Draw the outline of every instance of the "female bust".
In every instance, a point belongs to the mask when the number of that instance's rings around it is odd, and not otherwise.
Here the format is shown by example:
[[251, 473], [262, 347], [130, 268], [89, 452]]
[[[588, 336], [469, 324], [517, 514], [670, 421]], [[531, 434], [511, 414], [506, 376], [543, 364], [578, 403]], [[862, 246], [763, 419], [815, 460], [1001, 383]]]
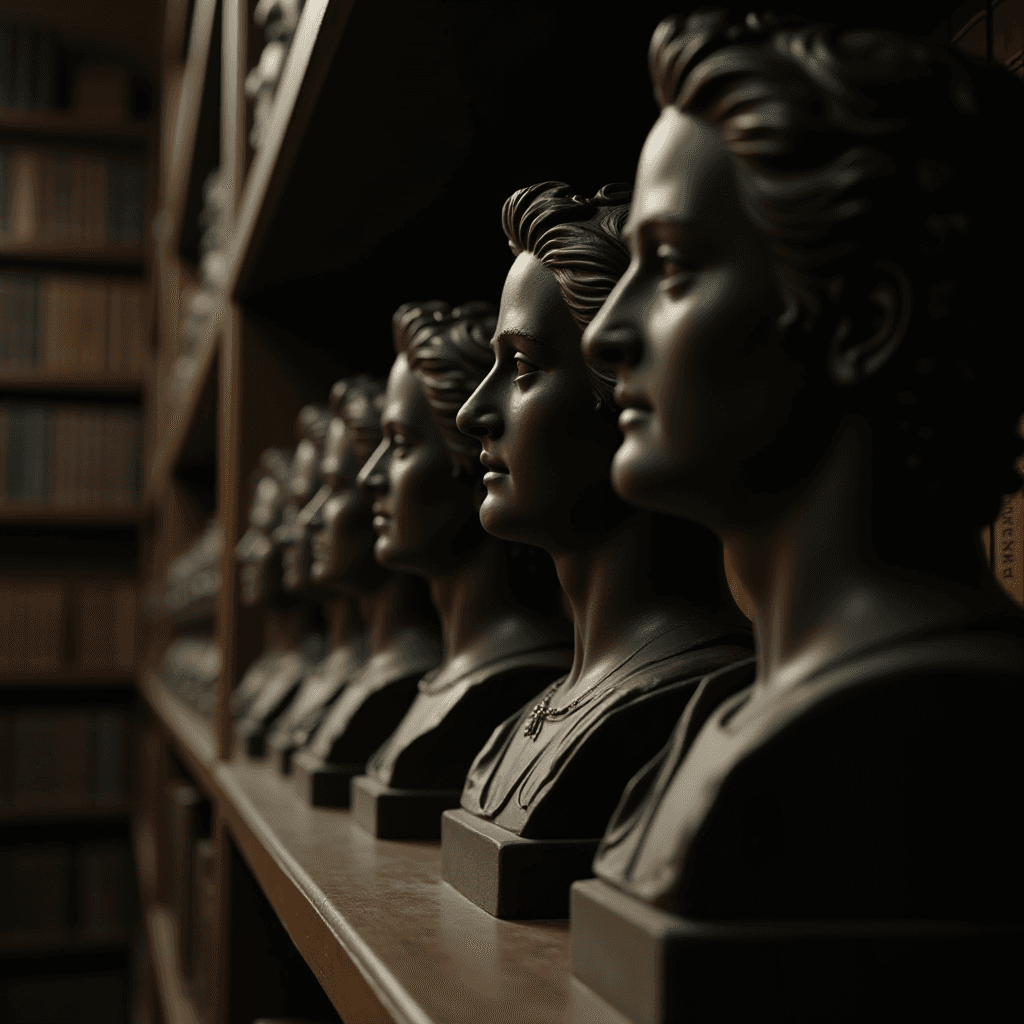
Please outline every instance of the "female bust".
[[[335, 382], [331, 392], [330, 417], [323, 431], [322, 456], [316, 472], [292, 473], [293, 493], [309, 493], [314, 480], [322, 483], [288, 526], [283, 557], [285, 590], [322, 600], [328, 627], [329, 650], [324, 659], [309, 672], [295, 696], [268, 736], [267, 743], [283, 773], [289, 773], [292, 751], [306, 743], [326, 711], [364, 660], [365, 629], [360, 619], [355, 591], [338, 580], [335, 569], [341, 548], [372, 562], [373, 535], [368, 518], [365, 526], [370, 538], [332, 536], [326, 546], [327, 555], [335, 561], [330, 571], [314, 574], [313, 539], [324, 534], [324, 508], [337, 509], [339, 494], [354, 485], [354, 475], [375, 446], [383, 385], [373, 378], [363, 376]], [[374, 572], [372, 583], [379, 583], [381, 574]]]
[[1019, 250], [998, 244], [1021, 229], [1019, 133], [1009, 130], [1024, 110], [1020, 82], [888, 32], [835, 33], [823, 26], [750, 19], [735, 26], [719, 11], [663, 22], [651, 42], [651, 68], [662, 113], [643, 148], [629, 223], [630, 269], [586, 334], [584, 351], [616, 369], [625, 440], [614, 459], [613, 482], [626, 499], [704, 523], [721, 536], [755, 609], [758, 663], [707, 678], [662, 759], [637, 776], [613, 820], [594, 865], [600, 877], [640, 898], [688, 916], [726, 918], [1014, 918], [1020, 909], [1007, 807], [1020, 802], [1016, 738], [1024, 664], [1024, 617], [987, 576], [978, 553], [977, 527], [993, 519], [1002, 494], [1019, 488], [1021, 346], [1007, 343], [1020, 276]]
[[328, 422], [328, 410], [323, 406], [307, 405], [299, 411], [295, 426], [297, 447], [290, 460], [287, 475], [279, 484], [283, 484], [277, 499], [280, 506], [280, 520], [270, 533], [262, 549], [273, 562], [274, 599], [266, 601], [265, 627], [287, 652], [235, 725], [235, 735], [244, 740], [247, 752], [256, 758], [264, 755], [266, 737], [286, 708], [303, 678], [325, 653], [326, 641], [316, 596], [302, 589], [288, 558], [299, 510], [319, 483], [318, 465]]
[[459, 412], [458, 423], [464, 434], [479, 439], [486, 491], [479, 518], [489, 534], [541, 547], [551, 554], [575, 620], [574, 658], [569, 672], [498, 727], [473, 763], [462, 793], [462, 808], [514, 833], [533, 839], [595, 839], [601, 834], [627, 781], [664, 743], [703, 674], [750, 655], [750, 629], [729, 597], [718, 540], [703, 527], [677, 528], [669, 519], [629, 506], [612, 491], [609, 466], [621, 440], [610, 380], [583, 361], [580, 336], [629, 262], [619, 234], [630, 199], [628, 188], [608, 186], [591, 199], [576, 198], [564, 184], [548, 182], [518, 191], [504, 204], [502, 224], [516, 258], [504, 284], [489, 373]]
[[302, 630], [301, 617], [304, 609], [285, 594], [282, 587], [281, 545], [275, 540], [275, 530], [281, 524], [291, 475], [292, 454], [280, 449], [267, 449], [261, 454], [259, 467], [254, 475], [253, 498], [249, 514], [249, 527], [236, 546], [235, 554], [239, 564], [239, 580], [241, 603], [246, 607], [263, 609], [264, 644], [262, 653], [248, 668], [231, 696], [231, 708], [236, 719], [244, 716], [268, 681], [280, 672], [301, 672], [303, 659], [297, 651], [298, 635]]
[[384, 566], [414, 573], [426, 579], [441, 622], [445, 653], [440, 665], [421, 681], [417, 698], [394, 733], [369, 761], [366, 774], [377, 783], [395, 789], [451, 791], [454, 806], [470, 761], [495, 725], [565, 670], [570, 656], [568, 624], [558, 610], [559, 587], [541, 553], [518, 550], [484, 532], [478, 514], [484, 472], [478, 442], [458, 432], [455, 414], [483, 377], [490, 362], [489, 342], [495, 325], [495, 310], [484, 302], [452, 309], [440, 302], [402, 305], [393, 320], [397, 357], [389, 377], [381, 424], [385, 440], [360, 473], [360, 485], [374, 497], [377, 560]]
[[310, 585], [319, 592], [355, 602], [365, 630], [362, 662], [346, 674], [325, 675], [321, 682], [294, 711], [288, 741], [294, 749], [305, 746], [294, 758], [308, 794], [316, 804], [348, 804], [348, 778], [362, 771], [368, 757], [392, 731], [415, 697], [418, 680], [440, 661], [441, 649], [436, 618], [425, 583], [420, 578], [384, 569], [375, 561], [372, 497], [355, 485], [359, 472], [381, 441], [380, 421], [385, 384], [365, 375], [336, 383], [332, 391], [332, 417], [320, 469], [324, 486], [299, 518], [307, 520]]

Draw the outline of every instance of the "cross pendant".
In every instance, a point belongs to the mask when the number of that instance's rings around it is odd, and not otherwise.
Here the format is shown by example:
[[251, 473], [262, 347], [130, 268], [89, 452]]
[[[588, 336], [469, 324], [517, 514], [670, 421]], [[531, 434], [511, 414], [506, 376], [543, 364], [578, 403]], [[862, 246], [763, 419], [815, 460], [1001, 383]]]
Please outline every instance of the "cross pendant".
[[524, 736], [535, 741], [540, 732], [543, 722], [547, 716], [546, 714], [548, 706], [550, 702], [550, 696], [545, 696], [542, 701], [534, 706], [526, 723], [524, 731]]

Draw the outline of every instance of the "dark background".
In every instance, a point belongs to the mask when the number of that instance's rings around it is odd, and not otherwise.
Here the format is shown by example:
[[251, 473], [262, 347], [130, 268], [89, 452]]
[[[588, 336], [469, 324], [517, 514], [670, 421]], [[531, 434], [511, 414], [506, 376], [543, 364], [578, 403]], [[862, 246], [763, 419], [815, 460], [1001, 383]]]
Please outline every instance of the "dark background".
[[[239, 296], [249, 312], [338, 357], [338, 370], [385, 370], [391, 359], [390, 315], [401, 302], [440, 298], [455, 304], [478, 298], [497, 302], [511, 257], [499, 222], [502, 203], [515, 189], [546, 180], [565, 181], [577, 194], [591, 194], [609, 181], [632, 182], [642, 141], [658, 113], [647, 74], [646, 53], [652, 30], [677, 5], [639, 0], [630, 3], [418, 2], [356, 4], [318, 101], [287, 186], [271, 221], [263, 255], [240, 285]], [[946, 8], [940, 3], [789, 3], [779, 13], [801, 13], [855, 27], [886, 26], [945, 41]], [[722, 4], [742, 17], [750, 3]]]

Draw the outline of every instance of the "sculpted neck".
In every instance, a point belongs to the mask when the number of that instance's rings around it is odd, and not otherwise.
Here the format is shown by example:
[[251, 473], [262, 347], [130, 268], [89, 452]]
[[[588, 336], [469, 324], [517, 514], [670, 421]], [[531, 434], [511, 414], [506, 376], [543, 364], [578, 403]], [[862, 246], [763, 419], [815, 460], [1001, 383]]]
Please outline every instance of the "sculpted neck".
[[328, 625], [328, 633], [331, 649], [354, 646], [360, 643], [363, 633], [363, 624], [360, 619], [357, 601], [352, 598], [338, 598], [325, 602], [324, 609]]
[[445, 651], [442, 675], [453, 677], [464, 674], [479, 663], [569, 638], [556, 621], [552, 623], [524, 608], [509, 588], [505, 542], [486, 534], [473, 557], [450, 575], [434, 577], [430, 580], [431, 597], [440, 619]]
[[[669, 592], [655, 581], [664, 579], [663, 562], [673, 554], [656, 541], [653, 514], [639, 509], [597, 543], [578, 551], [563, 551], [553, 554], [558, 576], [573, 611], [576, 644], [573, 669], [561, 692], [566, 695], [577, 682], [584, 688], [615, 669], [644, 642], [668, 627], [717, 619], [723, 622], [745, 623], [729, 597], [720, 558], [714, 559], [714, 571], [688, 567], [684, 556], [678, 559], [678, 576]], [[680, 523], [680, 549], [685, 550], [689, 525]], [[705, 533], [700, 542], [709, 543]]]
[[438, 646], [436, 617], [430, 605], [428, 591], [422, 580], [402, 573], [389, 573], [382, 587], [358, 597], [359, 612], [366, 627], [367, 658], [372, 658], [404, 645], [412, 647], [422, 644]]
[[[974, 536], [944, 538], [941, 550], [918, 552], [914, 536], [914, 520], [933, 513], [928, 508], [885, 508], [871, 493], [871, 428], [864, 418], [850, 414], [841, 419], [834, 445], [797, 491], [777, 499], [776, 507], [756, 525], [722, 531], [735, 570], [754, 605], [759, 684], [765, 687], [793, 685], [831, 662], [862, 649], [923, 629], [946, 626], [981, 613], [1010, 607], [983, 572]], [[889, 552], [884, 562], [877, 552]]]

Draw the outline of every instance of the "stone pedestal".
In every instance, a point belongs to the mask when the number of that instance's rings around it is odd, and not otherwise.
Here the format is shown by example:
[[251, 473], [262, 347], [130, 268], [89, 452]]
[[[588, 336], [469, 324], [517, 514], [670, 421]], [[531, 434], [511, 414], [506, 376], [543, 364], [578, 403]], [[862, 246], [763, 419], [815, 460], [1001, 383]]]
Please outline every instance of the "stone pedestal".
[[261, 720], [244, 717], [235, 723], [234, 729], [236, 744], [236, 750], [241, 750], [247, 757], [257, 760], [264, 758], [266, 754], [266, 723]]
[[436, 840], [441, 836], [441, 815], [446, 809], [458, 806], [461, 790], [406, 790], [389, 788], [369, 776], [361, 775], [353, 780], [351, 790], [353, 819], [362, 827], [373, 835], [383, 839]]
[[[991, 1011], [1011, 997], [1010, 980], [1016, 977], [1021, 945], [1021, 930], [929, 922], [715, 922], [688, 920], [651, 907], [595, 878], [573, 884], [571, 894], [572, 969], [578, 978], [635, 1024], [667, 1024], [679, 1021], [836, 1021], [958, 1019], [991, 1019]], [[946, 1016], [955, 1007], [957, 1018]]]
[[289, 735], [275, 732], [270, 734], [266, 742], [268, 752], [272, 762], [280, 773], [287, 776], [291, 774], [292, 760], [296, 751]]
[[306, 750], [295, 752], [292, 760], [290, 776], [297, 791], [310, 806], [347, 808], [350, 804], [350, 781], [364, 770], [365, 764], [341, 765], [326, 764]]
[[442, 818], [442, 875], [445, 880], [474, 903], [496, 917], [512, 919], [557, 919], [567, 917], [569, 912], [569, 887], [574, 880], [589, 877], [598, 840], [546, 840], [526, 839], [463, 810], [446, 810]]

